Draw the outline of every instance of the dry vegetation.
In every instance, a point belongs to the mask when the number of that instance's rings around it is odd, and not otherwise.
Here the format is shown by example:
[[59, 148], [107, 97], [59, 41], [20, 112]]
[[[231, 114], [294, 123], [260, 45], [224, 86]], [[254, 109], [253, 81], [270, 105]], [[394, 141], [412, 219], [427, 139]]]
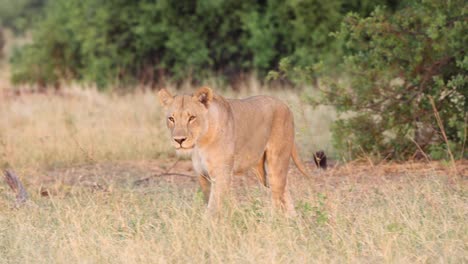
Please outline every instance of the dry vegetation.
[[[168, 138], [162, 111], [155, 94], [151, 92], [140, 92], [123, 96], [100, 94], [93, 89], [82, 91], [75, 87], [61, 95], [32, 94], [23, 96], [16, 96], [6, 92], [0, 98], [0, 155], [14, 167], [53, 167], [74, 164], [115, 160], [130, 160], [153, 159], [172, 153]], [[295, 113], [298, 140], [305, 155], [310, 156], [319, 148], [329, 151], [331, 148], [328, 130], [330, 121], [334, 116], [333, 112], [328, 111], [325, 107], [315, 110], [301, 104], [299, 97], [288, 91], [274, 91], [269, 93], [284, 99], [291, 105]], [[249, 95], [266, 93], [264, 89], [258, 88], [256, 92], [248, 91], [236, 94], [224, 93], [230, 96], [242, 97]]]
[[[13, 167], [22, 178], [30, 194], [30, 201], [18, 209], [12, 209], [14, 197], [5, 183], [0, 184], [0, 263], [301, 263], [321, 262], [344, 263], [400, 263], [405, 262], [428, 263], [463, 263], [468, 261], [468, 205], [467, 180], [460, 175], [468, 175], [467, 161], [457, 163], [459, 175], [454, 175], [450, 166], [442, 162], [396, 164], [348, 163], [324, 172], [313, 170], [313, 178], [302, 177], [292, 165], [290, 173], [292, 193], [299, 215], [296, 219], [286, 219], [270, 211], [269, 192], [248, 176], [235, 180], [239, 186], [220, 219], [211, 220], [206, 217], [202, 200], [195, 178], [187, 176], [154, 176], [170, 168], [174, 160], [155, 94], [148, 91], [121, 96], [98, 93], [91, 89], [84, 91], [71, 89], [64, 95], [39, 94], [15, 96], [3, 91], [0, 100], [0, 160], [3, 165]], [[320, 148], [330, 152], [330, 137], [327, 132], [333, 113], [324, 108], [313, 110], [300, 103], [300, 98], [289, 91], [267, 91], [286, 100], [294, 108], [298, 141], [306, 160], [310, 160], [312, 152]], [[192, 175], [189, 161], [182, 160], [173, 168], [174, 172]], [[231, 96], [241, 96], [266, 92], [261, 88], [252, 88]]]

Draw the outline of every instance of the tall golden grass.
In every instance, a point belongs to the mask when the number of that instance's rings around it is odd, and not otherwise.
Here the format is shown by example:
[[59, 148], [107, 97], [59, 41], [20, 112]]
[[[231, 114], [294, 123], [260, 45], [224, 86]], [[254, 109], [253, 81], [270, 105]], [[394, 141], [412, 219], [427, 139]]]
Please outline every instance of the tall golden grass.
[[[1, 157], [14, 167], [43, 167], [66, 166], [70, 164], [97, 162], [112, 160], [145, 159], [153, 159], [173, 153], [168, 140], [169, 136], [164, 121], [164, 114], [154, 92], [139, 92], [123, 95], [98, 93], [93, 87], [83, 91], [80, 87], [70, 87], [61, 94], [33, 94], [0, 98], [0, 131]], [[234, 94], [228, 90], [217, 90], [221, 93], [231, 97], [242, 97], [255, 94], [272, 94], [284, 99], [291, 107], [295, 113], [297, 140], [304, 155], [311, 158], [313, 152], [322, 149], [331, 152], [331, 146], [328, 128], [335, 114], [324, 107], [313, 109], [302, 102], [299, 96], [288, 90], [269, 91], [261, 87], [254, 92], [245, 88], [243, 92]], [[187, 93], [195, 88], [186, 88]]]
[[[174, 160], [160, 106], [154, 92], [139, 92], [123, 95], [97, 93], [95, 89], [68, 88], [62, 95], [49, 94], [7, 95], [0, 97], [0, 160], [2, 165], [14, 168], [23, 179], [31, 197], [30, 202], [16, 210], [11, 207], [13, 198], [6, 185], [0, 183], [0, 263], [409, 263], [467, 263], [468, 221], [466, 178], [450, 178], [446, 164], [440, 163], [393, 165], [349, 164], [324, 172], [313, 171], [313, 178], [301, 177], [293, 167], [290, 172], [290, 187], [299, 216], [293, 219], [287, 219], [270, 210], [269, 190], [256, 184], [245, 184], [237, 188], [235, 199], [229, 202], [218, 219], [208, 218], [195, 179], [177, 177], [155, 178], [143, 185], [134, 185], [134, 181], [151, 175], [155, 172], [169, 166], [168, 162]], [[237, 92], [219, 91], [232, 98], [265, 93], [282, 98], [291, 106], [295, 115], [297, 138], [304, 159], [310, 160], [313, 152], [319, 149], [331, 150], [328, 128], [335, 114], [328, 108], [313, 109], [302, 102], [299, 92], [288, 90], [268, 90], [257, 83]], [[459, 171], [467, 173], [467, 163], [459, 164]], [[307, 88], [301, 93], [312, 93]]]
[[[292, 220], [271, 212], [268, 190], [257, 185], [244, 187], [237, 193], [243, 198], [229, 203], [218, 220], [208, 218], [195, 182], [187, 183], [156, 180], [149, 185], [136, 187], [130, 184], [110, 182], [112, 189], [100, 190], [76, 185], [44, 198], [37, 192], [32, 193], [32, 202], [16, 210], [9, 209], [7, 190], [0, 186], [0, 263], [290, 263], [463, 263], [467, 261], [467, 209], [466, 182], [453, 182], [444, 174], [445, 170], [415, 169], [394, 165], [364, 169], [360, 166], [351, 165], [346, 168], [336, 169], [306, 179], [293, 171], [290, 175], [291, 190], [299, 216]], [[100, 177], [106, 177], [106, 170], [87, 168], [88, 173]], [[76, 177], [82, 176], [72, 168], [62, 173]]]

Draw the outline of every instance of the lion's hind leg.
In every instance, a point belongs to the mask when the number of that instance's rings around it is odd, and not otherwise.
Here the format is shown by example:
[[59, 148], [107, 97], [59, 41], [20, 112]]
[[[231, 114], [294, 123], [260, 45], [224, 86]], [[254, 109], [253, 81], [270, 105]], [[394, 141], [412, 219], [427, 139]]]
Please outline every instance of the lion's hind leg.
[[264, 152], [256, 167], [255, 168], [255, 175], [256, 175], [258, 180], [266, 187], [270, 187], [269, 184], [267, 176], [266, 159], [266, 153]]
[[266, 155], [266, 159], [268, 167], [268, 177], [272, 194], [272, 200], [275, 207], [278, 208], [287, 213], [288, 216], [295, 216], [296, 214], [294, 207], [293, 202], [291, 198], [287, 184], [287, 177], [289, 162], [289, 158], [290, 152], [286, 151], [281, 151], [276, 149], [270, 150], [267, 149]]

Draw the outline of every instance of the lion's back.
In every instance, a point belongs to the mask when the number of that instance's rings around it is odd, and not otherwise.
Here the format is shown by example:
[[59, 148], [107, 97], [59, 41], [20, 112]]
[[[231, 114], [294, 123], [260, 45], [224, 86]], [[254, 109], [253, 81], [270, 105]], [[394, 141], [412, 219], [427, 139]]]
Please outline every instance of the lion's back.
[[[232, 110], [235, 130], [235, 145], [237, 161], [240, 170], [250, 166], [258, 160], [264, 151], [267, 144], [270, 140], [272, 133], [278, 129], [293, 129], [293, 117], [291, 112], [286, 104], [280, 100], [276, 98], [268, 96], [256, 96], [243, 99], [227, 99]], [[245, 159], [247, 156], [247, 160], [240, 161], [239, 159]], [[286, 134], [293, 134], [293, 130]]]
[[227, 99], [230, 105], [235, 116], [244, 120], [247, 121], [253, 118], [254, 119], [261, 117], [262, 120], [258, 121], [267, 121], [271, 118], [279, 111], [289, 111], [288, 106], [282, 101], [274, 97], [261, 95], [259, 96], [255, 96], [242, 99]]

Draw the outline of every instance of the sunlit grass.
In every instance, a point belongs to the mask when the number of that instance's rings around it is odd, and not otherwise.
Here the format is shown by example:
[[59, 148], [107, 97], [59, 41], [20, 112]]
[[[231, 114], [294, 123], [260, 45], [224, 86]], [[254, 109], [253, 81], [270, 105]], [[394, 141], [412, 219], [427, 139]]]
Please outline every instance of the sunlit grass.
[[[163, 114], [154, 92], [138, 92], [126, 95], [104, 94], [72, 87], [61, 95], [30, 94], [0, 97], [0, 165], [14, 168], [25, 183], [31, 197], [28, 203], [17, 209], [12, 208], [14, 198], [6, 185], [0, 183], [0, 263], [409, 263], [467, 263], [468, 225], [467, 180], [450, 175], [450, 167], [440, 163], [397, 165], [349, 164], [324, 172], [313, 171], [313, 178], [302, 177], [291, 165], [289, 180], [290, 188], [299, 217], [287, 219], [271, 210], [269, 190], [254, 184], [238, 187], [233, 200], [228, 203], [217, 219], [208, 218], [195, 178], [155, 178], [145, 185], [134, 185], [134, 181], [164, 170], [174, 160], [163, 118]], [[293, 110], [296, 122], [296, 138], [304, 159], [310, 161], [313, 152], [323, 149], [333, 157], [328, 128], [336, 113], [326, 108], [313, 109], [301, 100], [301, 95], [314, 92], [310, 88], [299, 91], [285, 90], [270, 90], [255, 83], [236, 92], [219, 90], [228, 97], [242, 97], [258, 94], [274, 95], [286, 101]], [[468, 165], [461, 161], [459, 171], [466, 174]]]
[[[15, 167], [50, 167], [84, 163], [92, 163], [109, 160], [151, 159], [174, 154], [168, 141], [168, 134], [164, 121], [164, 113], [154, 92], [141, 92], [125, 95], [103, 94], [91, 89], [82, 92], [76, 87], [71, 87], [61, 95], [53, 95], [35, 94], [3, 98], [0, 107], [0, 159]], [[294, 111], [298, 143], [305, 158], [310, 160], [314, 152], [320, 149], [331, 151], [330, 135], [327, 131], [335, 112], [322, 108], [314, 110], [302, 102], [297, 94], [291, 90], [266, 91], [260, 87], [257, 92], [247, 90], [239, 94], [230, 93], [218, 89], [217, 91], [230, 97], [245, 97], [249, 95], [262, 94], [276, 95], [286, 101]]]
[[[267, 190], [257, 187], [249, 187], [247, 197], [241, 202], [232, 202], [217, 221], [207, 217], [197, 188], [182, 190], [176, 185], [166, 184], [136, 188], [118, 187], [109, 192], [91, 191], [85, 188], [73, 187], [68, 194], [43, 198], [36, 194], [31, 198], [34, 202], [15, 211], [2, 206], [0, 217], [0, 259], [6, 263], [201, 263], [209, 262], [224, 263], [307, 263], [315, 262], [338, 263], [381, 263], [424, 262], [463, 263], [466, 259], [467, 231], [466, 190], [461, 186], [449, 184], [445, 176], [428, 175], [421, 177], [408, 176], [402, 181], [388, 181], [383, 184], [365, 183], [361, 186], [349, 183], [334, 185], [324, 184], [319, 193], [313, 180], [296, 180], [292, 187], [299, 216], [295, 219], [287, 219], [271, 212]], [[0, 201], [6, 203], [7, 197], [3, 196]]]

